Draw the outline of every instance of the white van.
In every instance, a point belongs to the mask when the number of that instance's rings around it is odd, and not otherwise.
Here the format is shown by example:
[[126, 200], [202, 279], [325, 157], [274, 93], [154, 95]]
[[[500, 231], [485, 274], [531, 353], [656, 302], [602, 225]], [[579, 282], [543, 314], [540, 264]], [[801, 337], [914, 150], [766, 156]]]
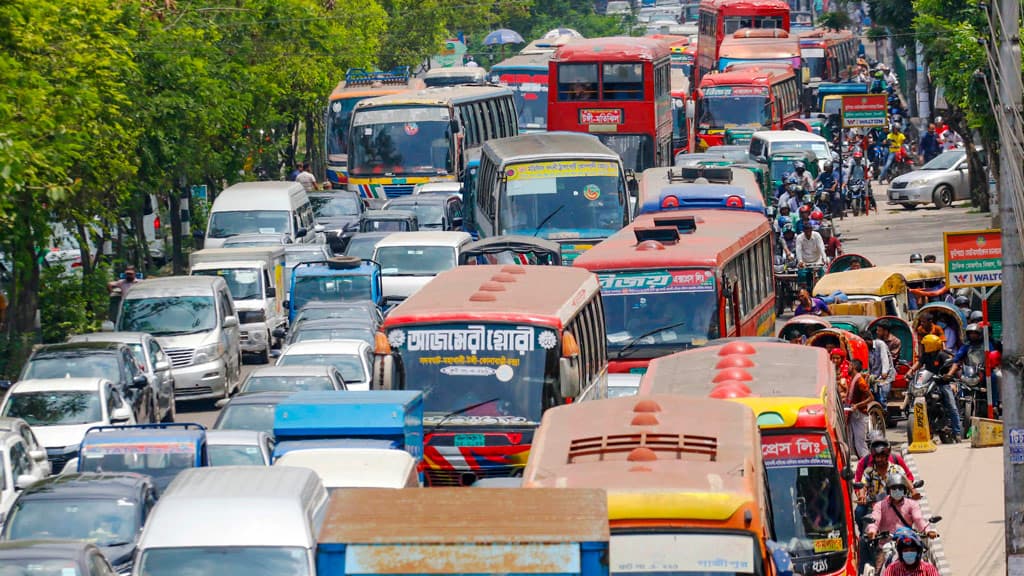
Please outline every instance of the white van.
[[155, 337], [171, 361], [175, 385], [175, 397], [179, 399], [192, 399], [227, 398], [241, 383], [241, 354], [239, 336], [239, 322], [232, 297], [225, 280], [219, 277], [192, 276], [188, 277], [177, 276], [145, 280], [134, 284], [121, 301], [116, 327], [117, 331], [146, 332]]
[[312, 576], [316, 574], [315, 557], [317, 536], [325, 515], [328, 496], [318, 476], [310, 469], [293, 467], [225, 466], [193, 468], [182, 471], [161, 495], [140, 536], [133, 573], [137, 576], [218, 576], [225, 574]]
[[748, 151], [751, 161], [763, 163], [767, 162], [775, 152], [783, 150], [802, 150], [812, 152], [818, 160], [819, 170], [823, 169], [825, 162], [832, 162], [832, 152], [826, 139], [813, 133], [797, 130], [773, 130], [771, 131], [758, 131], [753, 133]]
[[414, 232], [398, 232], [388, 235], [376, 244], [372, 259], [380, 264], [381, 268], [383, 298], [387, 301], [399, 301], [408, 297], [425, 285], [437, 274], [455, 267], [458, 263], [462, 248], [473, 239], [468, 233], [456, 231], [416, 231]]
[[323, 240], [322, 227], [316, 226], [312, 206], [303, 186], [296, 182], [273, 182], [261, 181], [235, 184], [224, 190], [216, 197], [211, 210], [205, 237], [204, 248], [220, 248], [228, 237], [240, 234], [285, 234], [294, 242], [310, 243]]

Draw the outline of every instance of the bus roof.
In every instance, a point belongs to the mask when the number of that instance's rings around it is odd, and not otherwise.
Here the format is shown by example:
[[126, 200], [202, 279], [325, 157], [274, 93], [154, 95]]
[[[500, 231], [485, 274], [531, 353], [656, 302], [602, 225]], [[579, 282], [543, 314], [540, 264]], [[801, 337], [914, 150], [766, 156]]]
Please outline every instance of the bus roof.
[[397, 93], [364, 100], [357, 104], [356, 109], [360, 110], [365, 108], [410, 105], [444, 106], [487, 97], [512, 96], [512, 91], [505, 87], [497, 86], [462, 85], [457, 86], [425, 88], [417, 90], [409, 90]]
[[490, 71], [492, 75], [508, 69], [528, 69], [535, 68], [546, 72], [548, 69], [548, 63], [553, 53], [553, 50], [541, 53], [519, 54], [510, 57], [498, 63], [491, 67]]
[[464, 320], [475, 321], [526, 322], [562, 328], [577, 310], [598, 293], [599, 285], [596, 276], [585, 270], [558, 266], [478, 265], [457, 267], [441, 273], [391, 311], [385, 320], [385, 328], [403, 324], [420, 323], [435, 323]]
[[762, 31], [758, 29], [744, 29], [725, 37], [720, 46], [720, 58], [740, 58], [769, 59], [795, 57], [800, 56], [799, 40], [794, 36], [773, 37], [749, 36], [741, 33], [748, 31], [752, 33]]
[[351, 98], [359, 98], [391, 94], [423, 86], [422, 81], [412, 77], [408, 67], [398, 67], [388, 71], [370, 71], [359, 68], [350, 69], [346, 72], [345, 77], [335, 88], [329, 97], [329, 101]]
[[552, 57], [552, 61], [556, 62], [575, 61], [627, 61], [631, 60], [654, 61], [670, 57], [669, 45], [665, 41], [643, 37], [619, 37], [600, 38], [575, 40], [568, 44], [559, 47]]
[[[770, 222], [761, 214], [744, 210], [706, 210], [702, 209], [640, 215], [629, 225], [576, 258], [573, 264], [590, 270], [625, 270], [646, 267], [711, 267], [720, 266], [758, 238], [771, 232]], [[652, 245], [650, 239], [642, 243], [636, 239], [636, 229], [650, 228], [659, 225], [675, 226], [674, 222], [693, 217], [696, 229], [688, 233], [681, 233], [678, 243]]]
[[704, 75], [701, 79], [701, 87], [716, 86], [748, 85], [769, 86], [773, 83], [782, 81], [793, 75], [793, 71], [779, 68], [749, 68]]
[[536, 434], [524, 475], [524, 487], [604, 488], [608, 493], [610, 520], [649, 519], [682, 519], [727, 520], [743, 506], [762, 507], [761, 449], [753, 414], [749, 408], [738, 403], [705, 398], [691, 398], [674, 394], [597, 400], [552, 408], [547, 411]]
[[482, 153], [492, 158], [499, 167], [507, 163], [539, 159], [553, 159], [590, 158], [607, 160], [619, 163], [621, 160], [618, 154], [609, 148], [593, 135], [574, 132], [543, 132], [522, 134], [511, 137], [487, 141], [482, 148]]
[[784, 0], [701, 0], [700, 5], [702, 9], [706, 8], [718, 11], [726, 10], [729, 11], [752, 11], [775, 10], [790, 12], [790, 5]]

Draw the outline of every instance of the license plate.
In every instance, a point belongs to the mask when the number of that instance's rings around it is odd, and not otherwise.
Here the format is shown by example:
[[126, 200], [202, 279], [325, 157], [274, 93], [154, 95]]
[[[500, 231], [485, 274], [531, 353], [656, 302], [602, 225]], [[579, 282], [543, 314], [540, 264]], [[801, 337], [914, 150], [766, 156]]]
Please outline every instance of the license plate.
[[454, 438], [454, 445], [457, 447], [480, 447], [485, 446], [485, 436], [482, 434], [457, 434]]

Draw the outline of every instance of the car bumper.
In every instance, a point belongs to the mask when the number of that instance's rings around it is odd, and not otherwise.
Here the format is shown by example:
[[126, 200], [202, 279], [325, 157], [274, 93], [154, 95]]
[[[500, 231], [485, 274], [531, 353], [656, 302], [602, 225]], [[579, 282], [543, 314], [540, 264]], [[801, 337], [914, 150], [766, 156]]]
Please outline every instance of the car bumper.
[[172, 368], [175, 382], [175, 399], [198, 399], [221, 398], [225, 397], [227, 381], [227, 367], [223, 358], [210, 362], [178, 368]]
[[270, 341], [268, 340], [269, 326], [266, 322], [240, 324], [240, 346], [243, 353], [261, 353], [270, 350]]
[[916, 187], [912, 187], [897, 189], [890, 188], [887, 193], [889, 204], [917, 204], [932, 203], [932, 198], [933, 186], [920, 186]]

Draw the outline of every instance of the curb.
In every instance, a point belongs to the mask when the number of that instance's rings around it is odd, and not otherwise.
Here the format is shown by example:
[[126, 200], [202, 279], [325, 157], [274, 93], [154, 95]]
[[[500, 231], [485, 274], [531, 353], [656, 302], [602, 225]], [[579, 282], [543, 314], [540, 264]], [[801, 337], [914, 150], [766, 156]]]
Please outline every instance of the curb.
[[[941, 576], [952, 576], [953, 572], [946, 558], [941, 534], [937, 539], [930, 541], [929, 546], [935, 560], [936, 566]], [[916, 479], [920, 478], [919, 471], [916, 465], [913, 455], [906, 451], [906, 445], [901, 450], [904, 459], [908, 467]], [[922, 515], [925, 519], [933, 516], [926, 490], [922, 489], [922, 497], [919, 503]]]

